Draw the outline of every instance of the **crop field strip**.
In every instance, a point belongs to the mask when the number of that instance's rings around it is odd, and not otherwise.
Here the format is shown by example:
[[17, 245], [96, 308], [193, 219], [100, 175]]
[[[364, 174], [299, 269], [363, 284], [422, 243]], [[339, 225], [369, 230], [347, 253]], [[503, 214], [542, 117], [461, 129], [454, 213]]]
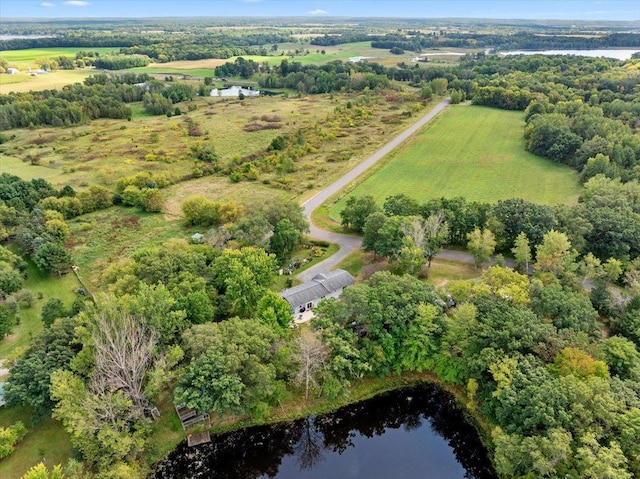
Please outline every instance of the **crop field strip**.
[[343, 209], [348, 195], [373, 195], [381, 205], [388, 196], [404, 193], [422, 202], [435, 198], [461, 196], [471, 201], [493, 202], [516, 197], [541, 204], [576, 203], [579, 191], [578, 174], [572, 170], [525, 151], [522, 134], [525, 119], [523, 113], [483, 107], [461, 105], [454, 107], [437, 119], [426, 129], [416, 135], [410, 142], [393, 153], [384, 165], [377, 169], [331, 207], [329, 212], [331, 219], [340, 220], [339, 212]]

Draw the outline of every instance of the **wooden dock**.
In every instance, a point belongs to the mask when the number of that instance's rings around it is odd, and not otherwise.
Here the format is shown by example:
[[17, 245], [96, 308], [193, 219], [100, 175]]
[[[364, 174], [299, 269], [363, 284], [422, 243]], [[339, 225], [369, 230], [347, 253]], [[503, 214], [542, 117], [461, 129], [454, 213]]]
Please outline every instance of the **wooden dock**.
[[[188, 427], [201, 423], [207, 429], [211, 427], [210, 418], [209, 414], [198, 414], [197, 409], [188, 408], [185, 403], [174, 406], [182, 425], [184, 431], [186, 432]], [[211, 440], [209, 431], [205, 431], [198, 433], [191, 433], [187, 435], [187, 441], [189, 446], [194, 446], [210, 442]]]
[[187, 437], [188, 446], [191, 447], [211, 442], [210, 431], [204, 431], [204, 432], [192, 434], [188, 434]]

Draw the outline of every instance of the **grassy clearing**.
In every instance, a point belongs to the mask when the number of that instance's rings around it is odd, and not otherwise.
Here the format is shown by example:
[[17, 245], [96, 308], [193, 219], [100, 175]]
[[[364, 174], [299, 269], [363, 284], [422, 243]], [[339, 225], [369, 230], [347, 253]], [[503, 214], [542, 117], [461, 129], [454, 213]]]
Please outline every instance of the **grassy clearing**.
[[42, 306], [47, 299], [54, 298], [60, 299], [69, 307], [75, 298], [74, 290], [80, 286], [74, 275], [70, 273], [60, 277], [50, 276], [41, 272], [29, 258], [25, 257], [28, 267], [28, 278], [23, 288], [31, 290], [37, 298], [34, 307], [20, 310], [20, 324], [14, 327], [12, 334], [0, 341], [0, 358], [4, 358], [16, 350], [27, 346], [32, 336], [43, 330], [44, 326], [39, 318]]
[[[181, 75], [199, 77], [214, 77], [214, 68], [199, 68], [194, 65], [189, 65], [187, 60], [182, 62], [154, 63], [144, 67], [137, 67], [126, 70], [127, 72], [146, 73], [156, 75], [156, 78], [162, 79], [162, 75]], [[170, 65], [175, 64], [175, 63], [184, 64], [184, 66], [178, 67]]]
[[440, 259], [435, 258], [432, 262], [428, 275], [427, 281], [436, 287], [443, 286], [450, 281], [461, 280], [466, 280], [475, 278], [481, 275], [481, 271], [474, 268], [474, 266], [469, 264], [448, 260]]
[[370, 263], [371, 259], [371, 254], [365, 252], [361, 250], [357, 250], [352, 253], [342, 260], [337, 267], [345, 270], [357, 278], [365, 264]]
[[40, 462], [45, 460], [48, 465], [65, 464], [72, 454], [69, 436], [64, 429], [61, 423], [52, 419], [44, 419], [33, 426], [31, 419], [31, 409], [27, 407], [0, 408], [0, 426], [6, 427], [18, 421], [22, 421], [28, 429], [28, 433], [22, 441], [16, 445], [15, 451], [9, 456], [0, 461], [0, 478], [19, 478], [29, 469]]
[[190, 234], [182, 229], [179, 221], [167, 221], [162, 215], [142, 213], [135, 209], [120, 207], [113, 207], [108, 209], [80, 217], [69, 222], [73, 240], [73, 256], [75, 264], [79, 266], [82, 277], [95, 292], [100, 290], [100, 274], [112, 263], [129, 256], [136, 250], [145, 247], [159, 245], [168, 240], [176, 237], [188, 239]]
[[15, 450], [11, 455], [0, 462], [0, 477], [7, 478], [19, 478], [31, 468], [41, 462], [45, 462], [49, 465], [65, 464], [73, 455], [69, 436], [60, 422], [52, 419], [44, 419], [29, 431], [27, 435], [17, 446]]
[[[458, 106], [452, 108], [400, 149], [391, 154], [389, 160], [353, 189], [350, 194], [358, 196], [367, 194], [373, 195], [380, 204], [390, 195], [405, 193], [421, 202], [434, 198], [462, 196], [472, 201], [494, 202], [498, 200], [516, 197], [542, 204], [575, 203], [579, 192], [578, 176], [575, 171], [526, 152], [522, 135], [523, 113], [475, 106]], [[329, 216], [334, 220], [339, 220], [339, 212], [345, 207], [346, 195], [330, 207]]]
[[29, 180], [37, 178], [42, 178], [50, 182], [55, 185], [63, 185], [68, 180], [65, 174], [61, 169], [39, 165], [35, 165], [28, 162], [26, 158], [21, 159], [17, 157], [3, 155], [0, 151], [0, 173], [7, 173], [18, 176], [25, 180]]
[[286, 198], [290, 195], [283, 191], [279, 191], [257, 182], [246, 182], [232, 183], [227, 177], [205, 177], [174, 185], [166, 189], [167, 198], [164, 208], [165, 219], [183, 219], [181, 208], [182, 203], [188, 198], [195, 195], [202, 195], [213, 200], [230, 201], [243, 204], [249, 207], [253, 204], [257, 204], [275, 198]]
[[324, 205], [314, 210], [311, 216], [312, 223], [322, 229], [333, 232], [338, 233], [347, 233], [338, 220], [333, 219], [329, 216], [329, 212], [328, 207]]

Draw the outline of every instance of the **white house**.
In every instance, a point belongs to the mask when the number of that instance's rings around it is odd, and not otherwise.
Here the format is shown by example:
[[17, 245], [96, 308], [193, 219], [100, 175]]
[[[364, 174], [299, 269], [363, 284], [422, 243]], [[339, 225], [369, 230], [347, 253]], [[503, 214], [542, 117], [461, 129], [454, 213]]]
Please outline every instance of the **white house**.
[[18, 74], [19, 72], [20, 71], [16, 68], [10, 67], [11, 68], [7, 68], [6, 71], [7, 74]]
[[215, 89], [211, 90], [210, 96], [215, 97], [233, 97], [237, 98], [241, 92], [245, 97], [256, 97], [260, 96], [260, 91], [249, 88], [242, 87], [236, 86], [232, 86], [224, 89]]
[[339, 269], [326, 273], [318, 274], [312, 280], [282, 291], [278, 294], [289, 303], [292, 309], [294, 315], [313, 309], [321, 299], [328, 298], [338, 299], [345, 288], [355, 284], [355, 278], [345, 270]]

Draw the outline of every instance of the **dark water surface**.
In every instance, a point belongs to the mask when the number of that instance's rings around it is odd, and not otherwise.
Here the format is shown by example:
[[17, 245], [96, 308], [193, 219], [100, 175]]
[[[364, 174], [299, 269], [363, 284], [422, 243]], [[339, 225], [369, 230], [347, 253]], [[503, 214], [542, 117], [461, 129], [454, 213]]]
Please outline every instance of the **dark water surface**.
[[496, 477], [487, 458], [487, 451], [482, 445], [474, 428], [465, 422], [463, 414], [449, 394], [432, 385], [424, 385], [384, 394], [369, 400], [343, 408], [331, 414], [312, 417], [288, 423], [250, 428], [212, 437], [212, 443], [190, 448], [183, 442], [162, 462], [157, 465], [153, 477], [157, 479], [167, 478], [264, 479], [268, 478], [287, 479], [381, 479], [385, 478], [412, 479], [492, 479]]

